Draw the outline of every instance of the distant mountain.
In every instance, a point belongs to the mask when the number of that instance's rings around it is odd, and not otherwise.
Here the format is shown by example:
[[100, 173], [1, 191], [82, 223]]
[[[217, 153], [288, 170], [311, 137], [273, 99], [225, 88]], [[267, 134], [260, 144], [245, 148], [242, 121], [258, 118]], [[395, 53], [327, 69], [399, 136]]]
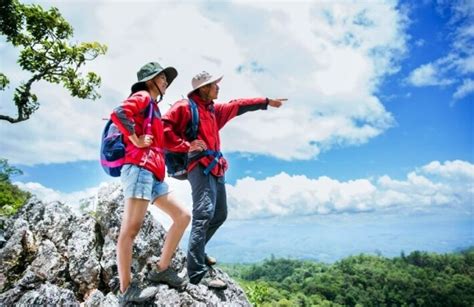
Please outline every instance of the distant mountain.
[[284, 218], [276, 218], [261, 220], [248, 220], [242, 221], [232, 220], [233, 211], [229, 210], [229, 220], [223, 225], [208, 244], [209, 253], [219, 258], [220, 262], [233, 263], [251, 263], [261, 261], [273, 254], [278, 257], [313, 260], [329, 263], [333, 263], [351, 255], [357, 255], [361, 253], [391, 257], [399, 256], [402, 251], [409, 253], [416, 250], [421, 250], [440, 253], [453, 252], [459, 247], [465, 248], [474, 244], [472, 216], [460, 213], [456, 216], [451, 213], [439, 212], [422, 215], [405, 215], [401, 214], [385, 215], [370, 213], [361, 213], [353, 215], [333, 215]]

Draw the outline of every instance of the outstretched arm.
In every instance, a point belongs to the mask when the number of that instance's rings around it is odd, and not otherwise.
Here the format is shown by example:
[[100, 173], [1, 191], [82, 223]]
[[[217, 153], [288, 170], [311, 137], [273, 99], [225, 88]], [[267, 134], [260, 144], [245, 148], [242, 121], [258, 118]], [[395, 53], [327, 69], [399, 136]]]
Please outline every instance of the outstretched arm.
[[280, 107], [283, 101], [285, 101], [288, 99], [280, 99], [258, 98], [252, 98], [248, 99], [239, 99], [233, 100], [228, 103], [220, 103], [215, 105], [215, 111], [218, 128], [220, 129], [229, 121], [236, 116], [241, 115], [245, 113], [250, 111], [261, 110], [265, 110], [269, 106], [276, 107]]

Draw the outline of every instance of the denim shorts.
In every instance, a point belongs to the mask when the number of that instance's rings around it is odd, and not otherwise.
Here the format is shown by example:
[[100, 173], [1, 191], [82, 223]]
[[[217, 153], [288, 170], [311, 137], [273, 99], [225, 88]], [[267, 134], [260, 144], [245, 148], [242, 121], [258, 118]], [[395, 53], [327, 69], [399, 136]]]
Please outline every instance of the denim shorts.
[[163, 181], [160, 181], [155, 177], [153, 173], [140, 166], [129, 164], [125, 164], [121, 170], [121, 180], [125, 199], [132, 198], [142, 199], [152, 201], [161, 196], [170, 193], [169, 185]]

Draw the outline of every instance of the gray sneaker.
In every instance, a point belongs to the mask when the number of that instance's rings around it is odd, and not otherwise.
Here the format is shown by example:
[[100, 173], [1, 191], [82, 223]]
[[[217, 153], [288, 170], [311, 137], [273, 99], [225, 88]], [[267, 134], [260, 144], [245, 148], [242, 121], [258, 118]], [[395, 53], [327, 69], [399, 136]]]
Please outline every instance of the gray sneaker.
[[161, 272], [159, 272], [155, 270], [150, 271], [147, 276], [148, 280], [154, 283], [163, 283], [168, 285], [171, 287], [175, 288], [180, 289], [184, 288], [187, 284], [188, 283], [186, 279], [184, 278], [179, 277], [177, 273], [172, 269], [169, 266], [167, 269]]
[[122, 306], [127, 306], [127, 304], [141, 303], [153, 299], [157, 293], [159, 289], [156, 287], [148, 287], [143, 289], [139, 286], [137, 281], [132, 281], [129, 286], [125, 292], [118, 295], [119, 305]]
[[227, 289], [227, 285], [224, 281], [217, 277], [217, 275], [214, 269], [210, 268], [201, 280], [200, 283], [208, 287], [209, 288], [219, 290], [223, 290]]
[[207, 266], [212, 266], [216, 264], [217, 263], [217, 259], [213, 257], [206, 254], [205, 257], [205, 262]]

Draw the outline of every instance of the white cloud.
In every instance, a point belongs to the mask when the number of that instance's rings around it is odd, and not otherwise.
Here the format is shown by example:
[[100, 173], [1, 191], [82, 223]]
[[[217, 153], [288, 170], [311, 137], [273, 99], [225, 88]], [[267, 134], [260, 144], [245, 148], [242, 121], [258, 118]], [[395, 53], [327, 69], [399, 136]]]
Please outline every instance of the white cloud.
[[[300, 2], [291, 4], [254, 2], [238, 6], [238, 11], [217, 10], [212, 16], [232, 32], [244, 50], [248, 58], [253, 59], [266, 71], [262, 73], [243, 72], [244, 76], [255, 79], [264, 96], [288, 96], [291, 100], [280, 110], [248, 115], [231, 123], [223, 132], [223, 147], [231, 151], [257, 152], [276, 156], [283, 159], [306, 159], [317, 156], [320, 152], [341, 145], [361, 144], [382, 133], [394, 123], [394, 119], [373, 93], [384, 76], [397, 70], [397, 61], [405, 49], [404, 15], [390, 4], [371, 5], [365, 4], [318, 3]], [[250, 35], [240, 26], [245, 23], [254, 30]], [[248, 6], [254, 7], [257, 11], [249, 17], [242, 17], [250, 10]], [[244, 20], [233, 19], [231, 14], [238, 14]], [[261, 16], [257, 20], [251, 19], [256, 15]]]
[[[465, 97], [469, 95], [474, 91], [471, 84], [471, 79], [466, 79], [467, 76], [472, 78], [474, 71], [474, 1], [456, 0], [458, 1], [441, 1], [437, 3], [438, 7], [438, 12], [448, 19], [443, 31], [447, 32], [445, 36], [448, 40], [450, 45], [449, 51], [444, 55], [437, 59], [419, 66], [410, 73], [407, 79], [409, 83], [415, 86], [440, 86], [455, 85], [455, 90], [452, 97], [457, 100]], [[415, 45], [420, 46], [415, 41]]]
[[[458, 68], [461, 73], [464, 74], [474, 73], [474, 55], [471, 56], [460, 60], [457, 68]], [[472, 35], [474, 38], [474, 33]], [[474, 25], [473, 28], [474, 30]]]
[[78, 191], [70, 193], [66, 193], [62, 192], [46, 187], [39, 183], [35, 182], [13, 182], [21, 189], [30, 192], [35, 195], [40, 199], [47, 202], [55, 201], [59, 201], [69, 206], [76, 211], [80, 210], [79, 209], [80, 201], [87, 198], [94, 197], [98, 191], [104, 183], [96, 187], [89, 188], [82, 191]]
[[408, 78], [408, 80], [412, 85], [420, 87], [423, 86], [443, 86], [451, 84], [455, 81], [454, 80], [446, 79], [440, 79], [440, 75], [439, 68], [434, 63], [428, 63], [430, 64], [425, 64], [413, 70]]
[[107, 118], [114, 105], [114, 101], [104, 101], [110, 97], [105, 95], [103, 102], [84, 102], [68, 97], [66, 90], [41, 82], [35, 90], [39, 97], [42, 104], [38, 111], [34, 114], [30, 120], [13, 125], [5, 122], [0, 122], [3, 136], [0, 140], [0, 147], [2, 147], [2, 156], [8, 158], [11, 163], [20, 163], [28, 165], [53, 162], [66, 162], [98, 159], [100, 142], [100, 135], [105, 124], [102, 118]]
[[447, 161], [443, 164], [438, 161], [434, 161], [422, 167], [422, 171], [427, 174], [436, 175], [453, 179], [457, 178], [460, 180], [465, 180], [469, 182], [471, 179], [471, 184], [474, 177], [474, 165], [468, 162], [459, 160], [452, 161]]
[[[359, 144], [367, 142], [393, 125], [394, 119], [374, 94], [383, 77], [398, 70], [398, 60], [405, 50], [405, 15], [392, 3], [326, 3], [238, 2], [234, 3], [172, 2], [148, 3], [146, 9], [136, 9], [135, 3], [110, 1], [100, 2], [81, 1], [71, 6], [65, 3], [54, 3], [75, 28], [75, 40], [96, 40], [108, 45], [109, 52], [88, 65], [87, 69], [95, 71], [102, 76], [103, 84], [101, 91], [103, 98], [97, 102], [78, 102], [57, 86], [42, 83], [34, 88], [42, 103], [40, 109], [28, 122], [14, 125], [1, 122], [2, 132], [10, 137], [0, 139], [0, 147], [5, 149], [3, 154], [13, 163], [32, 164], [96, 159], [103, 122], [99, 119], [105, 116], [127, 96], [137, 69], [147, 61], [156, 59], [166, 65], [174, 65], [180, 74], [169, 90], [162, 105], [162, 111], [188, 91], [192, 75], [204, 69], [224, 73], [220, 100], [226, 101], [232, 98], [258, 96], [287, 97], [291, 100], [281, 109], [247, 114], [229, 124], [222, 132], [223, 150], [265, 154], [284, 159], [309, 159], [335, 146]], [[6, 73], [17, 71], [12, 55]], [[3, 102], [11, 96], [2, 96]]]
[[[233, 43], [230, 35], [213, 26], [213, 22], [201, 16], [193, 5], [156, 4], [156, 10], [136, 10], [133, 3], [116, 3], [111, 5], [103, 4], [90, 7], [91, 14], [79, 15], [89, 22], [82, 21], [83, 25], [96, 30], [96, 35], [92, 38], [108, 45], [109, 52], [88, 65], [86, 69], [98, 72], [102, 76], [103, 84], [101, 89], [102, 99], [96, 102], [82, 101], [70, 97], [66, 91], [59, 86], [43, 82], [33, 87], [41, 102], [41, 108], [28, 121], [13, 125], [2, 121], [2, 134], [10, 137], [0, 138], [0, 145], [5, 151], [1, 154], [9, 159], [11, 163], [33, 164], [97, 159], [101, 132], [105, 123], [102, 119], [108, 117], [111, 111], [128, 95], [131, 84], [136, 80], [136, 70], [147, 61], [157, 60], [166, 65], [172, 64], [178, 68], [180, 75], [189, 76], [202, 69], [217, 70], [215, 66], [200, 55], [215, 56], [223, 54], [240, 62], [238, 47]], [[190, 88], [190, 78], [179, 77], [174, 83], [162, 105], [163, 110], [169, 107], [165, 104], [175, 101]], [[230, 76], [225, 76], [228, 80], [246, 92], [255, 95], [255, 91], [242, 78], [235, 80]], [[63, 14], [71, 14], [73, 21], [77, 16], [78, 8], [76, 3], [73, 10], [58, 3]], [[212, 44], [201, 45], [199, 37], [210, 35], [220, 39]], [[14, 72], [18, 69], [14, 67], [14, 51], [8, 67]], [[176, 16], [180, 16], [187, 23], [176, 26]], [[12, 93], [2, 93], [2, 102], [10, 99]], [[76, 28], [76, 39], [81, 40], [80, 29]], [[168, 28], [170, 24], [172, 31], [157, 31], [156, 29]], [[16, 77], [17, 81], [25, 78], [24, 74]], [[226, 73], [226, 67], [219, 67]], [[190, 28], [189, 23], [196, 25]]]
[[274, 216], [297, 216], [318, 214], [347, 213], [371, 211], [380, 212], [387, 210], [400, 210], [410, 212], [422, 210], [427, 211], [431, 210], [435, 207], [454, 207], [460, 206], [472, 211], [472, 204], [474, 193], [474, 165], [468, 162], [456, 160], [443, 163], [434, 161], [424, 166], [418, 171], [409, 173], [404, 180], [395, 180], [386, 175], [375, 179], [356, 179], [343, 182], [323, 176], [316, 179], [312, 179], [305, 176], [293, 176], [283, 173], [261, 180], [248, 177], [238, 180], [234, 186], [228, 186], [228, 202], [231, 208], [229, 211], [232, 218], [240, 219], [269, 217]]
[[474, 92], [474, 80], [472, 79], [464, 79], [462, 85], [459, 86], [453, 95], [453, 98], [458, 99], [464, 98], [466, 96]]
[[[442, 207], [472, 214], [474, 191], [474, 165], [465, 161], [455, 160], [442, 163], [434, 161], [410, 173], [402, 180], [393, 179], [386, 175], [375, 178], [364, 178], [342, 181], [323, 176], [314, 179], [298, 175], [290, 175], [283, 172], [277, 175], [260, 180], [250, 177], [239, 179], [235, 185], [226, 184], [229, 210], [229, 219], [254, 219], [278, 216], [282, 217], [365, 212], [381, 213], [385, 212], [402, 211], [408, 213], [431, 210]], [[48, 200], [61, 200], [67, 203], [76, 203], [80, 198], [89, 197], [96, 193], [97, 188], [71, 194], [61, 193], [34, 183], [20, 184], [20, 187], [31, 191]], [[167, 180], [175, 196], [188, 210], [192, 211], [191, 190], [188, 181]], [[151, 207], [151, 212], [168, 228], [172, 221], [157, 208]]]

